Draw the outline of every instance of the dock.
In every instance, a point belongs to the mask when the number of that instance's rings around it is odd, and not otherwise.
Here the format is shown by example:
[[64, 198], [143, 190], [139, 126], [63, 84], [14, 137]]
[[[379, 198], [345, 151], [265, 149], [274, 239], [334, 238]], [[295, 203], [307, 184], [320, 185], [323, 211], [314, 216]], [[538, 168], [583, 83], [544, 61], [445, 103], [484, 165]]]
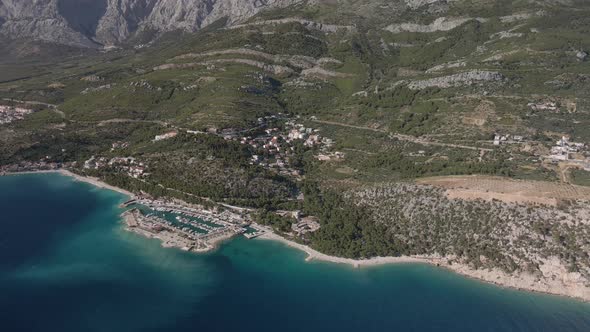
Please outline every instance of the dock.
[[136, 199], [134, 198], [132, 199], [131, 199], [122, 203], [119, 207], [126, 208], [136, 203]]

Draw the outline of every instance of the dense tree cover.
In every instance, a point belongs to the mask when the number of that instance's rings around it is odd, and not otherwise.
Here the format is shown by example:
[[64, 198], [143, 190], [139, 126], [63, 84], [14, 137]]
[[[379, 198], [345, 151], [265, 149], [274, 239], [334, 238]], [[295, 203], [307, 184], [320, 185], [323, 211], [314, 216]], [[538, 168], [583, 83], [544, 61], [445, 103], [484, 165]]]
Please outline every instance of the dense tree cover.
[[401, 252], [402, 244], [392, 237], [385, 226], [371, 221], [369, 212], [361, 207], [346, 202], [339, 193], [329, 190], [321, 191], [316, 182], [307, 182], [302, 186], [305, 197], [304, 208], [305, 213], [316, 216], [320, 218], [321, 228], [311, 235], [311, 246], [320, 251], [327, 254], [352, 258], [367, 258], [376, 256], [397, 255]]
[[433, 102], [420, 103], [409, 112], [402, 114], [401, 119], [394, 123], [394, 128], [396, 132], [398, 132], [415, 136], [421, 136], [432, 132], [434, 127], [440, 123], [437, 123], [436, 114], [438, 109]]
[[85, 170], [84, 175], [100, 177], [104, 182], [116, 187], [121, 188], [136, 193], [143, 193], [148, 194], [155, 198], [176, 198], [189, 203], [198, 204], [211, 208], [218, 205], [208, 199], [203, 198], [173, 190], [164, 188], [156, 184], [141, 180], [132, 178], [126, 175], [121, 174], [117, 172], [102, 172]]
[[302, 55], [316, 57], [320, 57], [326, 54], [328, 50], [325, 43], [310, 36], [311, 32], [297, 24], [293, 24], [292, 27], [288, 25], [282, 27], [285, 32], [267, 35], [260, 35], [266, 50], [275, 54], [287, 54]]
[[290, 217], [282, 216], [270, 211], [273, 208], [269, 206], [265, 206], [264, 208], [260, 209], [254, 214], [252, 216], [253, 220], [260, 224], [270, 226], [274, 229], [280, 232], [286, 233], [291, 231], [291, 226], [296, 220]]
[[[246, 146], [234, 141], [224, 139], [214, 135], [187, 135], [183, 134], [174, 139], [161, 142], [162, 146], [152, 146], [148, 160], [150, 167], [150, 181], [168, 188], [174, 188], [187, 193], [233, 204], [247, 206], [258, 207], [268, 204], [276, 204], [293, 196], [296, 188], [290, 179], [249, 163], [251, 154]], [[169, 153], [155, 152], [169, 150]]]

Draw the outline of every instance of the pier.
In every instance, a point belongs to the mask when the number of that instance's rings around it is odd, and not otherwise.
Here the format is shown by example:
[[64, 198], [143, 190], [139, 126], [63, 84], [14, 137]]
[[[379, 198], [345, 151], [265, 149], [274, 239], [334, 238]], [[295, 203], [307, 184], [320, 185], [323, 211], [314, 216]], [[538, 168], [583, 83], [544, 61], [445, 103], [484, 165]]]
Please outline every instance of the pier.
[[253, 239], [267, 232], [268, 230], [265, 229], [261, 226], [255, 223], [253, 223], [249, 226], [254, 229], [255, 229], [255, 232], [249, 233], [244, 233], [243, 235], [248, 239]]
[[136, 199], [134, 198], [133, 198], [129, 200], [124, 202], [120, 205], [120, 207], [125, 208], [126, 208], [136, 203]]

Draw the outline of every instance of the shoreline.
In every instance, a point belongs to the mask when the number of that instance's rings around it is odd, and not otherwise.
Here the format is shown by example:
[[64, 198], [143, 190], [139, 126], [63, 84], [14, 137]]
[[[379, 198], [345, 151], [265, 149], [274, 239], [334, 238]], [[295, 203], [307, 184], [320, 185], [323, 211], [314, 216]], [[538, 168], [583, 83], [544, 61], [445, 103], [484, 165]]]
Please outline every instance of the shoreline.
[[547, 280], [539, 281], [531, 275], [522, 274], [518, 276], [512, 276], [498, 270], [474, 270], [465, 264], [457, 263], [449, 264], [447, 257], [433, 256], [422, 256], [376, 257], [368, 259], [354, 259], [331, 256], [320, 252], [306, 245], [301, 244], [285, 238], [273, 232], [266, 232], [255, 239], [280, 242], [292, 248], [300, 250], [308, 254], [304, 261], [309, 262], [315, 260], [322, 262], [350, 265], [355, 268], [368, 267], [390, 264], [406, 264], [411, 263], [426, 264], [440, 268], [477, 281], [495, 285], [501, 287], [521, 291], [525, 291], [563, 297], [588, 303], [590, 303], [590, 288], [584, 287], [568, 287], [555, 280]]
[[[531, 275], [522, 273], [518, 276], [509, 275], [499, 270], [475, 270], [463, 263], [449, 263], [449, 257], [431, 256], [420, 256], [378, 257], [360, 260], [327, 255], [320, 252], [308, 246], [292, 241], [277, 234], [270, 229], [255, 239], [277, 241], [295, 249], [301, 250], [307, 254], [305, 261], [309, 262], [313, 260], [338, 264], [346, 264], [355, 268], [377, 266], [388, 264], [394, 264], [413, 263], [426, 264], [445, 269], [462, 276], [505, 288], [566, 297], [572, 299], [590, 303], [590, 288], [577, 284], [565, 285], [562, 281], [545, 277], [541, 280]], [[117, 192], [132, 198], [134, 194], [126, 190], [105, 183], [96, 178], [82, 176], [64, 169], [58, 170], [46, 170], [5, 173], [4, 176], [28, 174], [46, 174], [55, 173], [70, 177], [78, 181], [91, 184], [96, 187]], [[211, 247], [204, 252], [214, 251], [231, 238], [218, 241]], [[201, 251], [194, 251], [201, 254]]]
[[427, 263], [436, 265], [435, 258], [430, 259], [426, 258], [405, 256], [395, 257], [377, 257], [359, 260], [328, 255], [320, 252], [308, 246], [287, 239], [273, 232], [267, 231], [256, 238], [256, 239], [277, 241], [287, 245], [287, 246], [304, 251], [308, 255], [305, 260], [308, 262], [315, 260], [325, 262], [350, 265], [356, 268], [389, 264], [410, 263]]
[[128, 191], [121, 188], [110, 185], [104, 182], [97, 178], [79, 175], [63, 168], [58, 170], [48, 170], [26, 171], [20, 172], [6, 173], [2, 176], [9, 176], [31, 174], [60, 174], [65, 176], [70, 177], [77, 181], [87, 183], [99, 188], [114, 191], [122, 194], [127, 196], [131, 198], [135, 196], [134, 194]]

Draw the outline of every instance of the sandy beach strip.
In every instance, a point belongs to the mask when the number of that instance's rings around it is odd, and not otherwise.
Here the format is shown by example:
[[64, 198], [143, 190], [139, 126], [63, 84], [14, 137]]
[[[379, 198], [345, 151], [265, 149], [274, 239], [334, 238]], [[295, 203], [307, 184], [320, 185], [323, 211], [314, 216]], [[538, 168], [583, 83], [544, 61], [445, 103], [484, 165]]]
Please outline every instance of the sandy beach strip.
[[405, 256], [395, 257], [376, 257], [368, 259], [364, 259], [358, 260], [327, 255], [322, 253], [307, 246], [287, 239], [275, 233], [267, 232], [256, 238], [258, 239], [262, 239], [278, 241], [283, 243], [289, 246], [303, 251], [309, 254], [305, 261], [310, 261], [314, 260], [334, 263], [351, 265], [355, 267], [368, 266], [373, 266], [386, 264], [407, 263], [427, 263], [436, 265], [437, 263], [434, 258], [409, 257]]
[[73, 178], [77, 181], [88, 183], [94, 186], [102, 189], [106, 189], [120, 193], [125, 195], [130, 198], [134, 196], [132, 192], [110, 185], [104, 182], [97, 178], [83, 176], [64, 169], [58, 170], [49, 170], [29, 171], [10, 173], [4, 173], [5, 176], [15, 175], [30, 174], [49, 174], [54, 173], [59, 174]]

